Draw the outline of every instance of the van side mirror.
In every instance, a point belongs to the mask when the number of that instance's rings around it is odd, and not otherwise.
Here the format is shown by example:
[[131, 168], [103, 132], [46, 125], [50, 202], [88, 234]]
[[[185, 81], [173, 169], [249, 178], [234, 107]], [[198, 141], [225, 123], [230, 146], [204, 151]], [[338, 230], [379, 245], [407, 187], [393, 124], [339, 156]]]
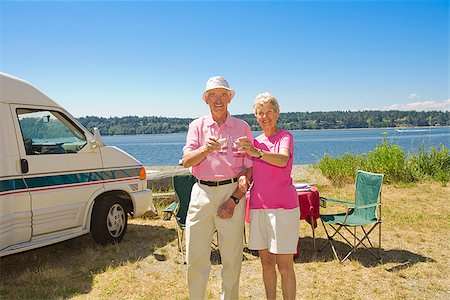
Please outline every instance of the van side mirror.
[[99, 146], [103, 146], [102, 138], [99, 131], [97, 127], [94, 127], [93, 132], [95, 141], [98, 147]]

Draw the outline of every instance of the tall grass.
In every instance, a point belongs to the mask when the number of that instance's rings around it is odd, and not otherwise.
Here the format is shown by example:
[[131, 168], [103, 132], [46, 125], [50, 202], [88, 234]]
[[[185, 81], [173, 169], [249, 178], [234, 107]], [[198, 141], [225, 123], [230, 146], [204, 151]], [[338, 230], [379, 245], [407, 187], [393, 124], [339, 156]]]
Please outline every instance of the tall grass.
[[412, 154], [406, 155], [402, 147], [388, 142], [385, 135], [381, 144], [367, 154], [354, 155], [346, 153], [341, 158], [334, 158], [326, 154], [315, 167], [319, 168], [323, 174], [335, 184], [341, 186], [347, 183], [353, 183], [355, 179], [356, 170], [364, 170], [370, 172], [385, 174], [385, 182], [392, 183], [405, 183], [416, 182], [424, 180], [431, 180], [440, 182], [444, 187], [450, 179], [450, 161], [449, 150], [442, 144], [439, 148], [433, 147], [427, 151], [423, 145], [419, 145], [418, 154]]

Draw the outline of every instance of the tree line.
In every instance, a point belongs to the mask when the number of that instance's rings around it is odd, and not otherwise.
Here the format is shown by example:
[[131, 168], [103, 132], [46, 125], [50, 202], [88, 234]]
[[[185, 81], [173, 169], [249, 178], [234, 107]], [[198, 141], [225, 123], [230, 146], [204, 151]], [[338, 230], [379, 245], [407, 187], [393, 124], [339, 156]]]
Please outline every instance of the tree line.
[[[434, 111], [394, 111], [341, 111], [319, 112], [293, 112], [281, 113], [278, 122], [279, 128], [290, 130], [313, 129], [331, 129], [364, 128], [407, 127], [434, 126], [450, 126], [450, 112]], [[93, 128], [97, 127], [102, 135], [127, 135], [180, 133], [187, 132], [189, 124], [194, 118], [175, 118], [151, 116], [140, 117], [136, 116], [116, 117], [111, 117], [107, 118], [92, 116], [78, 118], [80, 122], [92, 132]], [[247, 122], [253, 131], [261, 130], [253, 114], [234, 115]]]

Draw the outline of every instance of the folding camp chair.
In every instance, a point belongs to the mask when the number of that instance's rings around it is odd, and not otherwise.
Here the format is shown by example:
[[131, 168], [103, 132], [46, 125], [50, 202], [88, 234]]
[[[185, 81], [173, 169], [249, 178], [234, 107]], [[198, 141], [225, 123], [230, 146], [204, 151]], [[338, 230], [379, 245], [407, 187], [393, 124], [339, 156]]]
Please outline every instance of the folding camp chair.
[[173, 175], [173, 185], [178, 201], [172, 203], [167, 207], [163, 211], [165, 215], [164, 219], [170, 219], [170, 214], [174, 214], [177, 223], [178, 247], [179, 251], [182, 252], [184, 258], [185, 252], [185, 238], [184, 233], [186, 225], [186, 219], [193, 185], [195, 184], [197, 180], [195, 176], [191, 175]]
[[[327, 202], [333, 202], [348, 205], [347, 211], [344, 213], [323, 215], [321, 213], [320, 218], [328, 238], [328, 241], [321, 246], [320, 251], [329, 243], [336, 259], [341, 262], [345, 261], [351, 254], [355, 252], [360, 245], [364, 246], [376, 259], [381, 260], [381, 191], [383, 174], [376, 174], [363, 171], [357, 171], [356, 182], [355, 203], [321, 197], [321, 200]], [[340, 260], [333, 243], [334, 238], [337, 234], [342, 237], [351, 248], [342, 260]], [[378, 244], [379, 252], [378, 256], [374, 254], [368, 246], [375, 248], [369, 238], [369, 234], [378, 226], [379, 230], [379, 240]], [[349, 232], [353, 238], [353, 243], [348, 240], [340, 231], [343, 227]], [[325, 225], [329, 225], [333, 230], [330, 235]], [[357, 227], [361, 227], [362, 233], [358, 238]], [[365, 230], [364, 226], [371, 226], [369, 230]], [[367, 239], [368, 245], [364, 244]], [[353, 228], [353, 232], [349, 229]]]

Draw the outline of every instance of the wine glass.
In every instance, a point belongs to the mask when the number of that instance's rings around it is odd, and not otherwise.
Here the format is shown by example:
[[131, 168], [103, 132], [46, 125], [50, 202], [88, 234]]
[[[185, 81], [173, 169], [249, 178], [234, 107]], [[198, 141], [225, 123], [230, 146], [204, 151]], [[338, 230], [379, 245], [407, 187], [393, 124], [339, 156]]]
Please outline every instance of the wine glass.
[[220, 134], [217, 138], [217, 142], [221, 143], [220, 144], [220, 150], [217, 151], [220, 153], [226, 153], [228, 148], [228, 138], [221, 135]]
[[230, 142], [232, 150], [233, 156], [238, 156], [243, 154], [243, 152], [239, 151], [239, 148], [238, 141], [240, 137], [241, 136], [231, 136], [230, 138]]

